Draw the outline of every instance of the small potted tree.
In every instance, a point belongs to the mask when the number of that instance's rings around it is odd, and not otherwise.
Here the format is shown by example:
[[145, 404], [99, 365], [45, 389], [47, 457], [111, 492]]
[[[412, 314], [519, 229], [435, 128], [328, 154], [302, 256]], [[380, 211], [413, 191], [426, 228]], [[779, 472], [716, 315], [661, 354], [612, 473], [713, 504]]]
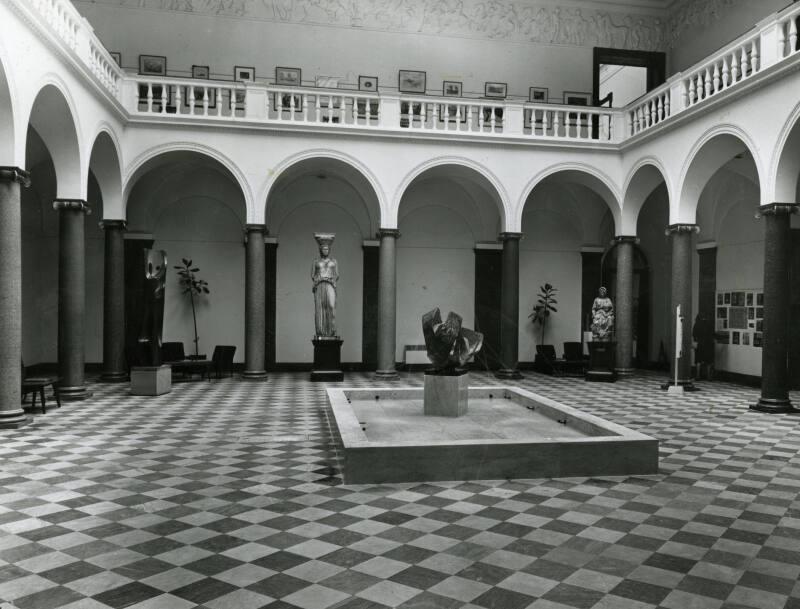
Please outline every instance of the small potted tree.
[[190, 300], [193, 318], [194, 330], [195, 358], [199, 357], [199, 338], [197, 330], [196, 309], [196, 298], [210, 294], [208, 283], [204, 280], [197, 278], [196, 274], [201, 269], [193, 266], [193, 261], [190, 259], [182, 258], [182, 265], [177, 265], [173, 267], [178, 270], [179, 279], [183, 294], [188, 294]]
[[[552, 366], [543, 353], [544, 349], [544, 340], [547, 321], [551, 314], [558, 312], [554, 305], [558, 303], [555, 297], [557, 289], [549, 283], [545, 283], [540, 289], [537, 302], [534, 306], [529, 317], [534, 325], [539, 325], [541, 329], [540, 336], [540, 346], [537, 350], [535, 361], [537, 368], [551, 370]], [[555, 355], [553, 352], [550, 359], [555, 359]]]

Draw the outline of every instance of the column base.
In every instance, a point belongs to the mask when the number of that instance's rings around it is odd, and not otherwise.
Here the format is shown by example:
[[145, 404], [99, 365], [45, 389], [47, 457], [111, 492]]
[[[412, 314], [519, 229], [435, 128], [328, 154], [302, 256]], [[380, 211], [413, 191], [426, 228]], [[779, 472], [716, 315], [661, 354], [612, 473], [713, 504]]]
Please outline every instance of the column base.
[[15, 429], [23, 427], [32, 423], [33, 418], [28, 415], [21, 408], [17, 411], [6, 411], [0, 412], [0, 429]]
[[267, 373], [265, 370], [261, 370], [249, 371], [247, 370], [242, 372], [241, 376], [242, 380], [249, 381], [263, 381], [267, 380]]
[[[678, 380], [677, 384], [683, 388], [685, 392], [695, 392], [700, 390], [694, 385], [692, 380]], [[660, 388], [665, 391], [669, 389], [670, 386], [675, 385], [675, 381], [671, 380], [660, 385]]]
[[758, 403], [749, 406], [749, 408], [756, 411], [775, 414], [780, 414], [800, 412], [794, 408], [791, 402], [788, 398], [784, 399], [764, 398], [760, 398]]
[[632, 376], [636, 373], [634, 368], [615, 368], [614, 370], [617, 375], [620, 376], [625, 377]]
[[522, 374], [516, 369], [501, 368], [494, 373], [494, 376], [499, 379], [508, 380], [518, 380], [524, 378]]
[[127, 382], [129, 378], [128, 374], [124, 372], [104, 372], [101, 376], [99, 380], [103, 383], [118, 383]]
[[395, 370], [377, 370], [375, 373], [375, 378], [383, 380], [394, 380], [399, 379], [399, 373]]
[[59, 386], [59, 396], [62, 401], [70, 402], [75, 401], [82, 401], [92, 396], [93, 392], [87, 386], [83, 385], [84, 386], [74, 386], [70, 387], [66, 386]]

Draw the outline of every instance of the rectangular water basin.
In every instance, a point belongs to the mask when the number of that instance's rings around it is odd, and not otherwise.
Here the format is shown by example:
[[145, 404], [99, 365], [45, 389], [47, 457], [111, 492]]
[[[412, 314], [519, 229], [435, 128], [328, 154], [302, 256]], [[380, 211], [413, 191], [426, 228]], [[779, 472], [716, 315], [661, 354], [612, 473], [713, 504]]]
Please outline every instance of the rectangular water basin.
[[450, 480], [494, 479], [649, 474], [658, 473], [658, 440], [523, 389], [507, 387], [469, 387], [469, 413], [458, 418], [423, 415], [423, 388], [328, 388], [328, 395], [344, 451], [344, 481], [348, 484]]

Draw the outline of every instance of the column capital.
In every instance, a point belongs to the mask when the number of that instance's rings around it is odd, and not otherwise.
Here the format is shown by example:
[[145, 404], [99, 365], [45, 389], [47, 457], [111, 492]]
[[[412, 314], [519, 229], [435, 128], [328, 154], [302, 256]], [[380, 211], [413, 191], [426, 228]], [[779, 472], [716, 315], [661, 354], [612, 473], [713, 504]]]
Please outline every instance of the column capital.
[[10, 181], [13, 182], [17, 182], [25, 187], [31, 186], [30, 173], [18, 167], [12, 166], [0, 166], [0, 182]]
[[101, 229], [106, 230], [126, 230], [127, 226], [127, 221], [122, 219], [104, 219], [99, 222], [98, 225]]
[[394, 228], [379, 228], [377, 232], [377, 237], [382, 237], [386, 236], [389, 237], [393, 237], [396, 239], [400, 238], [401, 235], [398, 229]]
[[634, 235], [620, 235], [614, 237], [614, 243], [619, 244], [624, 243], [628, 243], [639, 244], [639, 238]]
[[670, 224], [665, 231], [665, 235], [687, 233], [699, 233], [701, 228], [696, 224], [682, 223]]
[[798, 213], [798, 203], [784, 202], [775, 202], [770, 204], [759, 206], [756, 218], [763, 216], [770, 216], [789, 215]]
[[248, 223], [245, 226], [244, 230], [247, 234], [255, 232], [259, 232], [265, 235], [269, 232], [265, 224]]
[[53, 201], [53, 209], [57, 211], [68, 210], [74, 210], [84, 212], [89, 216], [91, 213], [91, 209], [86, 200], [76, 199], [62, 199], [58, 198]]
[[523, 233], [519, 232], [501, 232], [498, 238], [500, 241], [519, 240], [523, 238]]

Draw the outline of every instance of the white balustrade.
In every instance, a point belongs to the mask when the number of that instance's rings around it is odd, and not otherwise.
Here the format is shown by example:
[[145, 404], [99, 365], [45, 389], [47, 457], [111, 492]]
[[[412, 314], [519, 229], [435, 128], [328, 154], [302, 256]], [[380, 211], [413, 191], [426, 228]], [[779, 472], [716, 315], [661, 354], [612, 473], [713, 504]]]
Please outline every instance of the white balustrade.
[[241, 83], [219, 82], [200, 80], [135, 77], [136, 89], [136, 106], [133, 111], [138, 114], [161, 115], [166, 116], [234, 119], [244, 117], [246, 108], [246, 89]]
[[380, 98], [375, 94], [366, 94], [354, 91], [280, 87], [276, 86], [267, 86], [266, 118], [268, 122], [371, 127], [377, 127], [380, 114]]
[[90, 55], [90, 68], [106, 89], [110, 91], [115, 98], [120, 94], [120, 86], [123, 75], [123, 72], [103, 46], [93, 39], [90, 39], [89, 51]]
[[525, 133], [533, 138], [540, 139], [561, 139], [606, 142], [610, 142], [614, 139], [613, 126], [613, 116], [620, 111], [608, 109], [578, 106], [565, 106], [550, 104], [525, 104], [523, 113], [525, 124]]
[[79, 13], [68, 0], [33, 0], [33, 5], [43, 17], [45, 21], [50, 27], [67, 46], [73, 50], [76, 50], [78, 33], [79, 29], [82, 25], [82, 19]]
[[[628, 115], [628, 135], [634, 136], [662, 122], [670, 117], [672, 112], [669, 85], [663, 85], [640, 100], [633, 103], [626, 111]], [[690, 96], [695, 94], [691, 80], [687, 85]]]
[[490, 102], [479, 100], [411, 96], [401, 96], [400, 101], [400, 128], [412, 130], [436, 132], [502, 134], [505, 130], [505, 105], [501, 102]]
[[778, 58], [783, 59], [792, 56], [800, 51], [800, 44], [798, 44], [798, 31], [800, 19], [800, 6], [797, 6], [786, 15], [779, 19], [778, 28]]

